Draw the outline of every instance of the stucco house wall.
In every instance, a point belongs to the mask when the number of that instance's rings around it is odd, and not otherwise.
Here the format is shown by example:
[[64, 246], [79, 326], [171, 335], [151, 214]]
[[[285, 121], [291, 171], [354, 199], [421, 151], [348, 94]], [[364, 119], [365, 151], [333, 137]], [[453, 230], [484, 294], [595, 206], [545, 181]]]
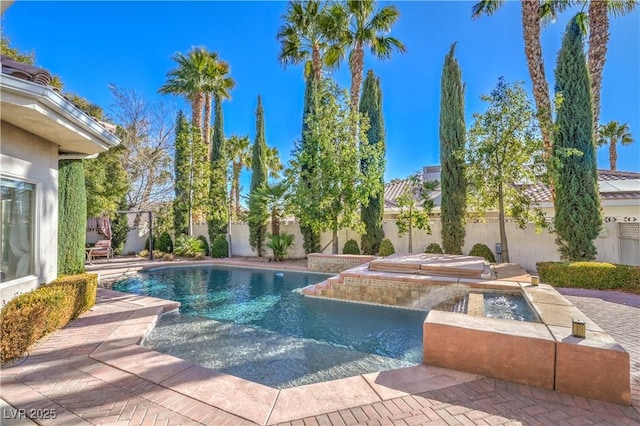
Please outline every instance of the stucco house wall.
[[30, 290], [42, 283], [50, 281], [56, 278], [57, 266], [58, 179], [58, 146], [42, 138], [22, 130], [2, 120], [0, 127], [0, 161], [3, 177], [14, 178], [35, 184], [35, 216], [40, 219], [36, 222], [34, 237], [35, 274], [15, 280], [8, 286], [0, 286], [0, 301], [7, 301], [16, 295]]

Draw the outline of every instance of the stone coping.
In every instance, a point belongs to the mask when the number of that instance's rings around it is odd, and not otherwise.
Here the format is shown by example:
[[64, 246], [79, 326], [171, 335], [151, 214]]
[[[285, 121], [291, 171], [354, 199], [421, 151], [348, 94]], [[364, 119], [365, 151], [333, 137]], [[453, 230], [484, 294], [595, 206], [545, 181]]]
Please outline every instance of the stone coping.
[[[551, 286], [543, 284], [536, 286], [520, 283], [523, 293], [542, 323], [531, 323], [473, 316], [447, 312], [431, 311], [424, 322], [424, 363], [480, 374], [502, 380], [550, 389], [594, 399], [623, 404], [630, 404], [630, 358], [628, 353], [609, 335]], [[572, 335], [572, 323], [573, 319], [585, 321], [586, 338], [577, 338]]]
[[117, 327], [88, 357], [94, 361], [115, 368], [255, 423], [269, 425], [387, 400], [410, 394], [425, 392], [479, 379], [478, 375], [425, 365], [356, 376], [280, 390], [211, 369], [140, 346], [146, 336], [152, 329], [160, 315], [178, 308], [179, 303], [155, 298], [129, 294], [101, 288], [97, 291], [102, 300], [132, 303], [138, 306]]

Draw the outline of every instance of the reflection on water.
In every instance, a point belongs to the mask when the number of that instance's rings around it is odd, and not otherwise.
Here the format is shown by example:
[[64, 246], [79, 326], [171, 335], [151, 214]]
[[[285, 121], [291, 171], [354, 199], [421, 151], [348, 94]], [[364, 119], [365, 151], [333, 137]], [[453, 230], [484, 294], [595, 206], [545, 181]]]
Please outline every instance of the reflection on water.
[[204, 266], [195, 268], [171, 268], [147, 272], [119, 281], [113, 289], [172, 300], [181, 302], [180, 314], [164, 315], [145, 342], [145, 346], [274, 387], [287, 387], [412, 365], [422, 362], [422, 325], [427, 312], [366, 305], [305, 297], [294, 290], [327, 279], [325, 275], [290, 272], [266, 271], [216, 266]]

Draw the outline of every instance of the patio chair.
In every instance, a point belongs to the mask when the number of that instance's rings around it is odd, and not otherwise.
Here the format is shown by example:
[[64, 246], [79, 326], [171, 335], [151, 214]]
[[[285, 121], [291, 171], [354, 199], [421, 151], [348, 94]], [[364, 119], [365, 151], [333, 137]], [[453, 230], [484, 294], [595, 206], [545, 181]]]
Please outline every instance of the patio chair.
[[108, 262], [113, 256], [113, 250], [111, 246], [111, 240], [100, 240], [96, 242], [94, 247], [90, 250], [88, 254], [89, 262], [92, 263], [93, 258], [98, 257], [107, 257]]

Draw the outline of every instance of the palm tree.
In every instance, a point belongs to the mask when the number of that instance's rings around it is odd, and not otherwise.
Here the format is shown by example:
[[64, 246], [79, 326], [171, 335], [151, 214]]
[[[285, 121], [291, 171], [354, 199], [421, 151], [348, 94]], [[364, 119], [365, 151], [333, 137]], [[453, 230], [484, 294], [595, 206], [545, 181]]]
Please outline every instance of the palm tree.
[[399, 16], [399, 12], [395, 6], [389, 5], [377, 11], [374, 10], [375, 0], [347, 0], [345, 4], [335, 3], [328, 8], [330, 17], [327, 27], [332, 39], [335, 43], [330, 48], [327, 54], [327, 61], [329, 65], [334, 65], [345, 56], [347, 50], [351, 49], [349, 56], [349, 63], [351, 74], [350, 106], [352, 111], [357, 111], [363, 78], [364, 64], [364, 50], [367, 46], [377, 59], [389, 59], [394, 50], [404, 53], [407, 49], [402, 42], [396, 38], [384, 35], [389, 32]]
[[320, 1], [314, 0], [307, 1], [291, 1], [288, 6], [286, 15], [282, 16], [285, 22], [279, 30], [277, 36], [280, 46], [279, 60], [284, 65], [291, 63], [296, 64], [305, 63], [305, 76], [310, 70], [318, 82], [321, 76], [323, 57], [329, 46], [329, 39], [327, 35], [326, 26], [328, 22], [324, 7]]
[[[541, 18], [543, 9], [540, 0], [521, 0], [522, 22], [525, 52], [529, 73], [532, 83], [533, 93], [543, 140], [544, 158], [548, 159], [551, 153], [552, 137], [552, 126], [551, 105], [548, 84], [545, 73], [541, 41]], [[492, 15], [504, 4], [504, 0], [481, 0], [472, 7], [472, 18], [477, 18], [483, 15]], [[545, 4], [549, 1], [543, 0]]]
[[228, 76], [230, 69], [228, 63], [217, 59], [217, 54], [210, 52], [210, 61], [206, 69], [206, 73], [207, 83], [205, 87], [204, 117], [203, 132], [205, 136], [204, 141], [209, 147], [209, 159], [211, 156], [210, 132], [211, 112], [211, 102], [213, 97], [216, 103], [220, 102], [224, 99], [230, 99], [229, 91], [235, 87], [235, 82], [232, 78]]
[[617, 152], [616, 145], [618, 141], [623, 145], [629, 145], [634, 142], [634, 140], [630, 132], [629, 126], [627, 123], [621, 124], [616, 121], [612, 121], [606, 124], [601, 125], [598, 134], [597, 146], [600, 147], [608, 144], [609, 148], [610, 170], [616, 170], [617, 160]]
[[[210, 64], [210, 53], [204, 47], [193, 48], [187, 55], [179, 52], [174, 55], [172, 59], [179, 65], [167, 73], [167, 80], [165, 84], [159, 88], [159, 92], [165, 94], [171, 94], [183, 96], [191, 103], [192, 115], [192, 123], [195, 129], [198, 129], [202, 134], [202, 110], [208, 85], [208, 81], [206, 77], [206, 71]], [[203, 141], [206, 139], [203, 134]]]
[[279, 155], [278, 149], [275, 147], [267, 148], [265, 160], [270, 179], [278, 179], [282, 170], [283, 170], [283, 166], [280, 160]]
[[[587, 1], [583, 0], [567, 0], [555, 1], [545, 0], [543, 6], [542, 17], [551, 20], [571, 6], [582, 5], [583, 9], [577, 16], [578, 21], [583, 23], [582, 27], [584, 31], [588, 30], [589, 41], [588, 66], [591, 79], [591, 90], [593, 98], [594, 138], [596, 138], [599, 132], [598, 126], [600, 111], [600, 98], [603, 70], [606, 60], [606, 54], [608, 49], [609, 31], [609, 15], [616, 17], [625, 15], [633, 11], [639, 0], [588, 0], [588, 11], [586, 17], [584, 11]], [[584, 25], [587, 21], [589, 25]]]
[[248, 169], [251, 161], [251, 153], [249, 136], [240, 137], [236, 135], [232, 135], [228, 140], [226, 145], [228, 158], [231, 160], [231, 171], [232, 175], [231, 184], [231, 192], [229, 198], [232, 204], [232, 220], [237, 221], [240, 215], [240, 187], [239, 180], [240, 174], [243, 168]]
[[[252, 200], [265, 206], [265, 210], [267, 211], [271, 221], [271, 234], [275, 236], [280, 234], [280, 222], [282, 217], [286, 214], [289, 209], [289, 197], [290, 199], [289, 187], [285, 181], [281, 181], [269, 184], [267, 184], [255, 190], [251, 196]], [[260, 218], [260, 220], [266, 220], [266, 218]]]

